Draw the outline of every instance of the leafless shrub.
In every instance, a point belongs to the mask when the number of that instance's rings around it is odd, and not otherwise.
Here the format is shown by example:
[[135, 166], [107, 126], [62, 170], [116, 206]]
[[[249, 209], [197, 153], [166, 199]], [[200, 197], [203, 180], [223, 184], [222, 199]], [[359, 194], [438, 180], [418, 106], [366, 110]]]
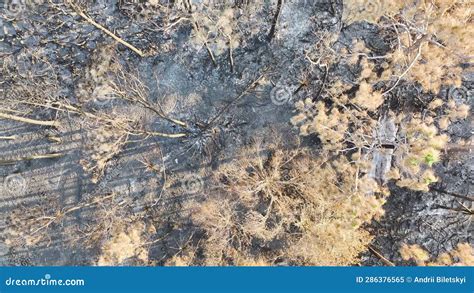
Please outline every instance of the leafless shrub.
[[[216, 174], [216, 179], [220, 184], [219, 193], [210, 198], [198, 203], [191, 215], [193, 222], [206, 232], [206, 237], [202, 244], [205, 257], [203, 261], [208, 265], [231, 265], [247, 263], [251, 258], [256, 263], [273, 263], [280, 257], [293, 264], [332, 265], [344, 265], [356, 261], [358, 255], [370, 241], [370, 235], [361, 228], [363, 224], [384, 213], [381, 207], [383, 201], [366, 193], [378, 187], [368, 178], [361, 179], [360, 185], [366, 188], [354, 189], [356, 168], [346, 160], [317, 159], [307, 150], [284, 151], [278, 145], [262, 146], [257, 145], [247, 149], [241, 153], [239, 159], [221, 166]], [[273, 247], [271, 252], [265, 253], [265, 247]]]

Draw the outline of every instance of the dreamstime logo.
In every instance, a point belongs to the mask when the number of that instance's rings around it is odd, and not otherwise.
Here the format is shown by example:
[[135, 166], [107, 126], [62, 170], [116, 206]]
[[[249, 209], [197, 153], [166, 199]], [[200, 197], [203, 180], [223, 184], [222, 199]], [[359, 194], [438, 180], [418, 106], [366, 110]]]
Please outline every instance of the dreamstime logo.
[[5, 0], [3, 8], [10, 14], [13, 15], [17, 15], [26, 9], [26, 5], [24, 0]]
[[364, 11], [370, 14], [376, 15], [382, 11], [383, 11], [382, 2], [379, 0], [367, 0], [369, 1], [364, 0], [363, 2], [362, 0], [362, 11]]
[[94, 103], [98, 106], [104, 107], [106, 106], [114, 100], [116, 99], [116, 97], [112, 95], [99, 95], [101, 96], [97, 96], [94, 100]]
[[363, 13], [365, 14], [376, 15], [380, 14], [383, 10], [383, 1], [379, 0], [355, 0], [350, 9], [349, 14], [353, 15]]
[[449, 96], [457, 100], [463, 100], [470, 101], [470, 100], [472, 96], [472, 91], [471, 91], [467, 88], [463, 86], [459, 87], [451, 87], [449, 90]]
[[48, 287], [55, 286], [85, 286], [85, 279], [58, 279], [52, 278], [51, 274], [45, 274], [44, 276], [38, 279], [24, 278], [15, 279], [11, 277], [5, 280], [5, 285], [9, 287], [22, 286], [50, 286]]
[[4, 180], [3, 187], [6, 192], [11, 195], [13, 195], [20, 196], [25, 194], [27, 189], [27, 182], [25, 178], [19, 174], [14, 174], [7, 176]]
[[4, 0], [3, 7], [8, 13], [14, 16], [18, 15], [24, 11], [29, 8], [33, 8], [38, 5], [44, 4], [44, 0]]
[[188, 176], [181, 181], [181, 186], [184, 191], [188, 194], [195, 194], [201, 192], [204, 188], [204, 183], [203, 179], [198, 175], [194, 174]]
[[272, 89], [270, 96], [272, 103], [278, 106], [280, 106], [285, 104], [292, 100], [292, 92], [288, 87], [284, 86], [277, 86]]
[[116, 99], [118, 98], [118, 97], [115, 91], [108, 85], [103, 85], [105, 86], [100, 86], [94, 89], [93, 95], [94, 97], [94, 103], [98, 106], [104, 107], [111, 103]]

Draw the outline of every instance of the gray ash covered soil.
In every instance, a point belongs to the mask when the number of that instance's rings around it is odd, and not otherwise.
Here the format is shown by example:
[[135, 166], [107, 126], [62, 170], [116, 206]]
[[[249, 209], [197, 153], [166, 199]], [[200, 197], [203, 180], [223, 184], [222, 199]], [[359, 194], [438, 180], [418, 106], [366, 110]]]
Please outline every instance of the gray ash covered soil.
[[[0, 9], [0, 64], [9, 70], [0, 71], [0, 90], [5, 101], [18, 94], [15, 90], [21, 86], [32, 87], [51, 101], [64, 101], [96, 113], [121, 113], [139, 120], [150, 130], [176, 134], [183, 130], [139, 105], [116, 99], [104, 101], [81, 99], [78, 87], [88, 79], [87, 73], [97, 64], [102, 48], [111, 47], [118, 61], [127, 71], [136, 73], [149, 90], [148, 102], [170, 105], [168, 112], [172, 117], [186, 122], [189, 126], [186, 138], [133, 136], [108, 163], [104, 175], [95, 183], [80, 162], [89, 158], [92, 141], [81, 116], [42, 107], [27, 108], [28, 117], [43, 120], [58, 119], [62, 125], [57, 129], [0, 119], [0, 136], [16, 136], [16, 140], [0, 140], [0, 160], [9, 162], [0, 165], [0, 175], [4, 180], [13, 174], [21, 175], [26, 187], [13, 191], [0, 188], [0, 265], [86, 265], [95, 263], [100, 253], [101, 242], [86, 245], [82, 237], [89, 227], [105, 220], [97, 219], [97, 210], [110, 210], [121, 218], [136, 217], [146, 218], [154, 236], [150, 240], [150, 264], [162, 264], [198, 233], [184, 216], [187, 200], [204, 195], [213, 188], [211, 181], [207, 179], [220, 163], [236, 159], [235, 152], [258, 136], [270, 141], [280, 135], [290, 148], [299, 135], [288, 122], [294, 113], [293, 102], [319, 93], [324, 96], [323, 80], [356, 80], [356, 70], [335, 66], [328, 71], [310, 64], [305, 57], [305, 52], [318, 44], [327, 32], [341, 32], [337, 46], [350, 46], [353, 39], [363, 39], [376, 55], [388, 51], [387, 40], [375, 26], [359, 22], [345, 28], [340, 22], [341, 4], [318, 1], [310, 5], [303, 1], [286, 1], [279, 16], [275, 37], [268, 39], [277, 5], [269, 5], [260, 10], [253, 25], [259, 30], [234, 51], [235, 67], [231, 68], [228, 53], [216, 56], [216, 67], [204, 48], [197, 49], [190, 41], [192, 27], [188, 24], [179, 24], [170, 31], [163, 30], [163, 15], [146, 15], [126, 1], [96, 1], [82, 5], [92, 18], [128, 42], [147, 53], [147, 57], [141, 57], [85, 21], [66, 5], [59, 3], [35, 5], [13, 16]], [[460, 242], [473, 243], [471, 216], [455, 210], [473, 203], [443, 192], [418, 193], [392, 186], [385, 217], [367, 227], [375, 236], [372, 247], [397, 264], [403, 264], [397, 251], [402, 243], [419, 244], [435, 255], [450, 249]], [[434, 186], [440, 190], [462, 195], [472, 194], [473, 160], [472, 152], [449, 155], [437, 168], [441, 181]], [[12, 228], [20, 240], [25, 218], [51, 215], [59, 210], [64, 211], [92, 198], [112, 193], [117, 194], [111, 205], [118, 208], [103, 206], [88, 207], [68, 213], [66, 217], [39, 231], [41, 240], [30, 246], [28, 237], [17, 243], [8, 242]], [[272, 102], [271, 95], [279, 87], [294, 93], [291, 100], [281, 105]], [[468, 139], [472, 134], [468, 121], [452, 125], [452, 135]], [[383, 265], [379, 258], [368, 252], [362, 256], [362, 265]], [[58, 158], [17, 160], [31, 155], [62, 153]], [[407, 93], [404, 99], [408, 101], [419, 92], [404, 88], [403, 84], [399, 87]], [[162, 169], [157, 172], [148, 170], [142, 161], [151, 162]], [[263, 74], [267, 82], [254, 87], [248, 87]], [[318, 148], [318, 139], [310, 136], [304, 143]], [[199, 188], [197, 193], [185, 190], [188, 184]], [[301, 87], [303, 77], [310, 81], [307, 86]], [[200, 127], [211, 121], [212, 125], [204, 130]], [[60, 142], [51, 141], [50, 136], [60, 137]], [[17, 105], [19, 110], [25, 111], [25, 105]], [[15, 63], [4, 64], [8, 57]], [[394, 107], [400, 106], [394, 97]]]

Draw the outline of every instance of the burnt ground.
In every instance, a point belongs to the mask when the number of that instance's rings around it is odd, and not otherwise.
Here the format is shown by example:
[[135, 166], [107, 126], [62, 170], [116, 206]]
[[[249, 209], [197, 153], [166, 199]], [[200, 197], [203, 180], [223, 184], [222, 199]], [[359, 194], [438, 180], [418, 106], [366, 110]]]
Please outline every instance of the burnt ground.
[[[57, 210], [65, 210], [89, 199], [111, 193], [118, 194], [112, 204], [117, 207], [118, 217], [145, 217], [156, 232], [150, 250], [150, 256], [154, 264], [163, 264], [189, 238], [190, 230], [182, 216], [188, 199], [201, 196], [213, 188], [207, 179], [219, 164], [236, 158], [235, 151], [258, 137], [271, 141], [279, 136], [290, 145], [298, 136], [289, 121], [294, 113], [293, 102], [321, 91], [326, 71], [307, 62], [305, 52], [315, 46], [330, 32], [340, 32], [338, 46], [350, 46], [352, 39], [363, 39], [377, 54], [388, 50], [383, 37], [375, 26], [365, 23], [356, 23], [344, 28], [340, 22], [341, 4], [318, 1], [311, 5], [300, 1], [288, 1], [282, 8], [275, 37], [268, 41], [276, 5], [269, 5], [258, 11], [258, 32], [250, 36], [234, 52], [235, 67], [231, 67], [227, 53], [218, 55], [214, 65], [205, 49], [197, 47], [190, 42], [192, 26], [181, 25], [169, 32], [160, 27], [161, 15], [150, 16], [128, 10], [127, 1], [109, 0], [85, 4], [89, 15], [128, 42], [147, 53], [148, 57], [140, 57], [73, 13], [71, 9], [60, 3], [53, 5], [31, 5], [14, 15], [3, 10], [0, 16], [0, 62], [5, 69], [7, 57], [17, 66], [7, 75], [0, 76], [0, 89], [6, 102], [18, 84], [39, 88], [51, 101], [66, 101], [73, 105], [83, 104], [86, 109], [104, 114], [119, 113], [138, 119], [150, 130], [172, 133], [181, 131], [140, 105], [116, 99], [80, 99], [78, 88], [98, 61], [97, 53], [105, 47], [112, 47], [117, 60], [127, 71], [136, 73], [148, 89], [150, 102], [165, 105], [167, 114], [187, 122], [191, 130], [212, 121], [212, 129], [204, 135], [190, 134], [187, 138], [132, 137], [108, 163], [104, 175], [95, 183], [80, 162], [90, 158], [91, 136], [81, 117], [42, 107], [29, 110], [30, 117], [47, 120], [57, 118], [63, 123], [59, 129], [24, 124], [8, 120], [0, 120], [0, 137], [16, 136], [16, 140], [0, 140], [0, 177], [4, 179], [0, 194], [0, 265], [89, 265], [95, 263], [101, 244], [85, 245], [79, 233], [97, 221], [95, 208], [84, 208], [70, 213], [65, 219], [37, 233], [40, 240], [31, 245], [26, 237], [16, 244], [6, 242], [12, 229], [21, 235], [23, 229], [27, 229], [22, 221], [25, 215], [36, 217], [52, 214]], [[461, 242], [473, 243], [471, 216], [457, 210], [461, 204], [472, 207], [472, 203], [449, 194], [472, 195], [474, 158], [471, 152], [462, 151], [456, 154], [449, 154], [437, 168], [441, 181], [435, 187], [446, 192], [419, 193], [391, 186], [392, 193], [386, 205], [386, 216], [367, 227], [375, 236], [373, 247], [396, 264], [403, 264], [397, 251], [402, 243], [420, 244], [435, 256]], [[453, 136], [469, 139], [472, 134], [471, 125], [468, 121], [451, 126]], [[336, 66], [329, 71], [329, 78], [356, 79], [347, 68]], [[363, 257], [362, 265], [382, 265], [379, 258], [368, 252]], [[24, 160], [31, 155], [61, 153], [57, 158]], [[283, 89], [283, 103], [274, 103], [275, 89]], [[159, 172], [151, 171], [143, 164], [144, 160], [161, 167]], [[255, 87], [248, 87], [262, 75], [266, 80]], [[311, 137], [305, 143], [318, 147], [316, 138]], [[309, 85], [300, 89], [303, 78], [310, 80]], [[50, 136], [58, 137], [60, 142], [51, 141]], [[38, 84], [47, 85], [43, 90]]]

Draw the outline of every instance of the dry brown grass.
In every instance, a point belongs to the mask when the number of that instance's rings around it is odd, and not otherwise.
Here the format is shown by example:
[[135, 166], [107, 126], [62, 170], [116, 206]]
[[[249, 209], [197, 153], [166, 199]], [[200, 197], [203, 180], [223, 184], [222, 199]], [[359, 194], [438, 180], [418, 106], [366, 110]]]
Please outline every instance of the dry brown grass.
[[111, 237], [104, 242], [102, 248], [102, 252], [97, 263], [98, 266], [136, 265], [141, 264], [147, 264], [148, 260], [148, 251], [145, 245], [145, 240], [143, 236], [145, 233], [145, 225], [141, 222], [136, 222], [123, 226], [121, 225], [114, 227]]
[[420, 266], [474, 266], [474, 248], [468, 243], [459, 243], [456, 248], [442, 254], [434, 258], [429, 255], [430, 254], [418, 245], [403, 245], [400, 249], [400, 254], [404, 260], [412, 260], [416, 262]]

